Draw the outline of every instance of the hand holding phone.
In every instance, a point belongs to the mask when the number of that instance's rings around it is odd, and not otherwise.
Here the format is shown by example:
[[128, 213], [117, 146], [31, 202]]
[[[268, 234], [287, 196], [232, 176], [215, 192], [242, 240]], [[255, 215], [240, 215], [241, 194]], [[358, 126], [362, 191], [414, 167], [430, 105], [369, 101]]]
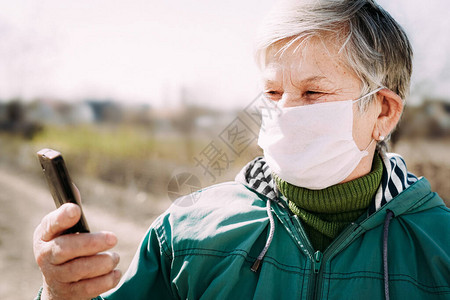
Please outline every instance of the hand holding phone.
[[[60, 152], [50, 149], [43, 149], [37, 152], [38, 157], [43, 170], [44, 175], [48, 184], [55, 203], [56, 207], [60, 207], [62, 204], [70, 202], [78, 205], [81, 207], [81, 203], [75, 195], [74, 187], [68, 172], [62, 156]], [[81, 209], [81, 217], [77, 224], [63, 233], [65, 234], [81, 232], [80, 233], [90, 232], [86, 219]]]
[[[115, 269], [119, 261], [119, 254], [107, 251], [117, 245], [117, 238], [113, 232], [102, 232], [90, 233], [86, 220], [83, 214], [77, 192], [70, 178], [60, 152], [49, 149], [42, 149], [37, 153], [56, 206], [60, 208], [51, 212], [45, 216], [35, 230], [33, 241], [33, 248], [36, 262], [39, 266], [44, 278], [42, 290], [41, 299], [92, 299], [116, 286], [120, 280], [121, 272]], [[68, 202], [75, 203], [81, 210], [76, 209], [75, 205], [61, 205]], [[76, 234], [66, 235], [66, 233], [77, 233], [78, 231], [83, 234]]]

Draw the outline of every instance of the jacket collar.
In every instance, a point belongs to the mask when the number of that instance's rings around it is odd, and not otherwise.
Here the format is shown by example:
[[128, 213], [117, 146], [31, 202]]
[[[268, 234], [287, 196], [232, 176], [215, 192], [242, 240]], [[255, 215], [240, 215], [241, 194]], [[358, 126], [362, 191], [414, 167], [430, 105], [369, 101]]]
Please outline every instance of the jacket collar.
[[[369, 207], [368, 214], [372, 214], [417, 181], [419, 180], [415, 175], [407, 171], [406, 164], [400, 155], [393, 153], [387, 153], [381, 152], [381, 157], [384, 165], [382, 178], [380, 186], [377, 191], [375, 199]], [[256, 192], [265, 196], [270, 200], [277, 202], [283, 198], [279, 192], [273, 179], [272, 172], [263, 157], [257, 157], [246, 165], [236, 177], [235, 180], [247, 186]]]

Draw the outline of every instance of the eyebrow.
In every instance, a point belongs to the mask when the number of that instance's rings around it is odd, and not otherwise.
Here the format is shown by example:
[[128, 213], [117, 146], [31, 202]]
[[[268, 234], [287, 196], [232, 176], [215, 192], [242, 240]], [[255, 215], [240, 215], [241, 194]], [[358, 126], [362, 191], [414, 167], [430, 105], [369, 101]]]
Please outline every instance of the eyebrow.
[[330, 81], [327, 77], [323, 76], [312, 76], [305, 79], [302, 79], [301, 82], [308, 83], [313, 83], [319, 81], [319, 82], [321, 81], [325, 81], [329, 83], [330, 83]]
[[[318, 75], [316, 76], [312, 76], [301, 80], [297, 82], [297, 84], [299, 83], [304, 84], [308, 84], [322, 82], [329, 84], [332, 83], [326, 76], [322, 76]], [[267, 77], [263, 78], [263, 82], [270, 85], [273, 84], [279, 84], [279, 82], [278, 81], [267, 78], [268, 77], [270, 77], [271, 76], [267, 76]]]

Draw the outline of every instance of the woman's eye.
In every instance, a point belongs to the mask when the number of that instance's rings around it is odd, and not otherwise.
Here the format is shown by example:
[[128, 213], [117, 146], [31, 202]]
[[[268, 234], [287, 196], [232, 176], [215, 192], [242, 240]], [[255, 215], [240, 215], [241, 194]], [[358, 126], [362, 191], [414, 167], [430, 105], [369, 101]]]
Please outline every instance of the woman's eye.
[[324, 92], [311, 90], [312, 91], [306, 91], [303, 95], [304, 100], [315, 101], [313, 102], [321, 100], [323, 97], [327, 95], [328, 94]]
[[266, 94], [275, 95], [279, 94], [279, 92], [275, 91], [267, 91]]
[[282, 93], [278, 91], [273, 90], [269, 90], [264, 92], [265, 97], [271, 100], [277, 101], [281, 99], [282, 95]]
[[305, 95], [313, 95], [324, 94], [322, 92], [314, 91], [307, 91], [306, 90]]

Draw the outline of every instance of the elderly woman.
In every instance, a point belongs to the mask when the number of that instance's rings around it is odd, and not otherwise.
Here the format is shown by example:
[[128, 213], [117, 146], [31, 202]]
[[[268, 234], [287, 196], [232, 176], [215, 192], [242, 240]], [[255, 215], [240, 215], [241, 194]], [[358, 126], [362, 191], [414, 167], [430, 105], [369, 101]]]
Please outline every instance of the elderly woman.
[[[174, 205], [154, 222], [145, 237], [128, 271], [116, 288], [103, 295], [104, 299], [340, 299], [441, 299], [450, 297], [449, 277], [449, 214], [441, 198], [431, 191], [428, 181], [409, 173], [401, 156], [385, 152], [385, 141], [399, 121], [409, 87], [412, 51], [405, 33], [391, 16], [371, 0], [299, 1], [279, 6], [266, 23], [259, 41], [257, 55], [263, 78], [265, 99], [273, 102], [274, 110], [264, 111], [259, 143], [265, 154], [246, 165], [234, 182], [225, 183], [198, 191], [195, 204], [185, 207]], [[112, 247], [117, 239], [110, 233], [83, 234], [59, 236], [60, 232], [76, 223], [81, 213], [77, 206], [65, 205], [43, 219], [35, 234], [35, 256], [44, 276], [44, 283], [40, 295], [42, 299], [82, 299], [94, 297], [117, 285], [120, 275], [115, 269], [118, 259], [116, 254], [98, 253]]]

